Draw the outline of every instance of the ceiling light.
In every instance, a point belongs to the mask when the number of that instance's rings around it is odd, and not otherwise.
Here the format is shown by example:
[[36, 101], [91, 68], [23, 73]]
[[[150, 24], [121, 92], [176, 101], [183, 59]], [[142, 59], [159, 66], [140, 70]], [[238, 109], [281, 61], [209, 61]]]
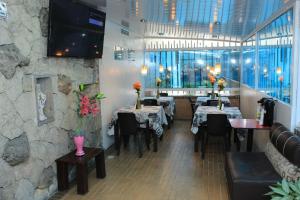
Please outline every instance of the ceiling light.
[[143, 75], [147, 75], [148, 71], [148, 67], [145, 65], [143, 65], [141, 69], [141, 74]]
[[204, 65], [205, 64], [203, 60], [202, 59], [198, 59], [200, 60], [197, 60], [197, 63], [200, 65]]
[[231, 59], [231, 63], [234, 64], [238, 63], [237, 62], [236, 59]]
[[164, 68], [161, 64], [159, 67], [159, 72], [162, 73], [164, 72]]
[[221, 63], [217, 63], [215, 66], [215, 74], [217, 74], [217, 75], [221, 74]]
[[170, 72], [172, 71], [172, 67], [170, 66], [166, 69]]
[[278, 75], [282, 74], [282, 68], [281, 67], [277, 67], [276, 72]]
[[252, 62], [251, 58], [247, 58], [245, 62], [246, 64], [250, 64]]

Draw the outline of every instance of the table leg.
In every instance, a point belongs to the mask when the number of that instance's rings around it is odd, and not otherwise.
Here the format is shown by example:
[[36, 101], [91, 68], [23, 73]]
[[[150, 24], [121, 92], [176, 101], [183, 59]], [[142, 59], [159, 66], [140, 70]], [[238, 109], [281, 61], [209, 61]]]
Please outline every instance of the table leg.
[[248, 133], [247, 144], [247, 151], [250, 152], [252, 151], [253, 141], [253, 136], [254, 130], [252, 129], [248, 129]]
[[80, 194], [84, 194], [88, 192], [88, 170], [87, 163], [76, 164], [76, 172], [77, 188], [77, 193]]
[[68, 177], [68, 164], [61, 162], [58, 161], [57, 164], [57, 176], [58, 186], [58, 190], [61, 191], [65, 190], [69, 188]]
[[117, 152], [117, 155], [121, 154], [120, 153], [120, 140], [119, 131], [118, 122], [116, 122], [114, 126], [114, 136], [115, 148]]
[[103, 150], [100, 154], [95, 157], [96, 169], [96, 174], [97, 178], [105, 178], [106, 174], [105, 163], [105, 157], [104, 152]]
[[158, 150], [158, 137], [156, 133], [152, 133], [153, 135], [153, 152], [157, 152]]
[[240, 141], [237, 134], [237, 129], [234, 129], [234, 140], [236, 143], [236, 147], [238, 152], [240, 152], [240, 145], [241, 147]]
[[199, 146], [199, 133], [196, 133], [194, 136], [194, 152], [198, 152]]

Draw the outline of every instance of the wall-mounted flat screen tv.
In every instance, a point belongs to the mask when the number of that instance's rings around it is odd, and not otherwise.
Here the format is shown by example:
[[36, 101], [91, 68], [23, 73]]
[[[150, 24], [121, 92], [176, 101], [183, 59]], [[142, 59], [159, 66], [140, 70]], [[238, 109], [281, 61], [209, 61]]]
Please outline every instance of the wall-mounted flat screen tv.
[[106, 15], [104, 12], [98, 10], [85, 5], [73, 0], [50, 0], [49, 11], [49, 22], [47, 55], [50, 57], [66, 57], [85, 58], [89, 59], [96, 58], [102, 58]]

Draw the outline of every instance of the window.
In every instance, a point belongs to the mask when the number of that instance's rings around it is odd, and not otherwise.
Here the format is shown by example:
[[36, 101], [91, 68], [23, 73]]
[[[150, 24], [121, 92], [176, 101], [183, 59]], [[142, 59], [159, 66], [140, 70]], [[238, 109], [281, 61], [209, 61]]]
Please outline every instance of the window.
[[256, 68], [255, 64], [256, 62], [255, 58], [256, 50], [256, 35], [254, 35], [245, 42], [243, 42], [242, 49], [243, 71], [242, 69], [243, 76], [242, 74], [242, 83], [247, 85], [253, 88], [255, 88], [255, 74]]
[[216, 50], [182, 51], [170, 51], [150, 52], [146, 52], [145, 55], [147, 61], [146, 63], [149, 68], [148, 74], [145, 78], [147, 88], [155, 88], [155, 81], [156, 77], [160, 77], [163, 80], [162, 85], [163, 88], [193, 88], [210, 87], [208, 80], [208, 76], [209, 67], [214, 66], [217, 64], [221, 64], [221, 72], [220, 77], [226, 78], [228, 83], [228, 87], [239, 87], [239, 83], [240, 79], [239, 74], [239, 68], [240, 50], [229, 50]]
[[258, 53], [259, 66], [258, 85], [258, 89], [263, 92], [271, 96], [281, 100], [287, 103], [290, 103], [291, 85], [291, 74], [290, 74], [292, 63], [292, 51], [293, 35], [292, 31], [293, 21], [293, 14], [292, 9], [272, 22], [259, 32], [258, 33], [259, 40]]

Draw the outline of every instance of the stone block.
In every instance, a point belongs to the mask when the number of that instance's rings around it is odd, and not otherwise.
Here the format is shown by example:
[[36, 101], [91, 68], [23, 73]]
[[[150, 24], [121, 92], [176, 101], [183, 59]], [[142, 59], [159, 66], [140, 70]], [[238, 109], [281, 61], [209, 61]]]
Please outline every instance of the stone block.
[[49, 11], [48, 8], [43, 7], [43, 8], [40, 9], [39, 15], [39, 19], [41, 31], [43, 37], [47, 37], [48, 35], [48, 15]]
[[53, 166], [49, 166], [49, 167], [44, 169], [40, 177], [39, 182], [38, 188], [40, 189], [44, 189], [49, 187], [52, 184], [53, 178], [55, 175], [54, 171], [52, 167]]
[[34, 187], [28, 180], [24, 179], [22, 179], [19, 183], [17, 188], [15, 196], [16, 200], [33, 200], [34, 198]]
[[17, 48], [15, 44], [6, 44], [4, 45], [0, 45], [0, 71], [4, 76], [7, 79], [11, 79], [14, 75], [16, 71], [16, 67], [28, 66], [30, 62], [30, 59], [25, 57], [21, 54], [19, 49]]
[[34, 194], [34, 200], [48, 200], [49, 198], [49, 193], [47, 189], [37, 189]]
[[0, 188], [5, 188], [7, 186], [11, 185], [13, 182], [15, 178], [13, 168], [7, 164], [4, 160], [0, 159], [0, 178], [1, 176], [0, 181]]
[[12, 166], [14, 166], [18, 164], [23, 162], [28, 159], [29, 155], [29, 144], [28, 139], [25, 132], [22, 135], [14, 139], [10, 140], [6, 143], [2, 157], [3, 159], [4, 160]]
[[23, 92], [32, 92], [33, 88], [33, 80], [31, 75], [24, 75], [22, 79]]

